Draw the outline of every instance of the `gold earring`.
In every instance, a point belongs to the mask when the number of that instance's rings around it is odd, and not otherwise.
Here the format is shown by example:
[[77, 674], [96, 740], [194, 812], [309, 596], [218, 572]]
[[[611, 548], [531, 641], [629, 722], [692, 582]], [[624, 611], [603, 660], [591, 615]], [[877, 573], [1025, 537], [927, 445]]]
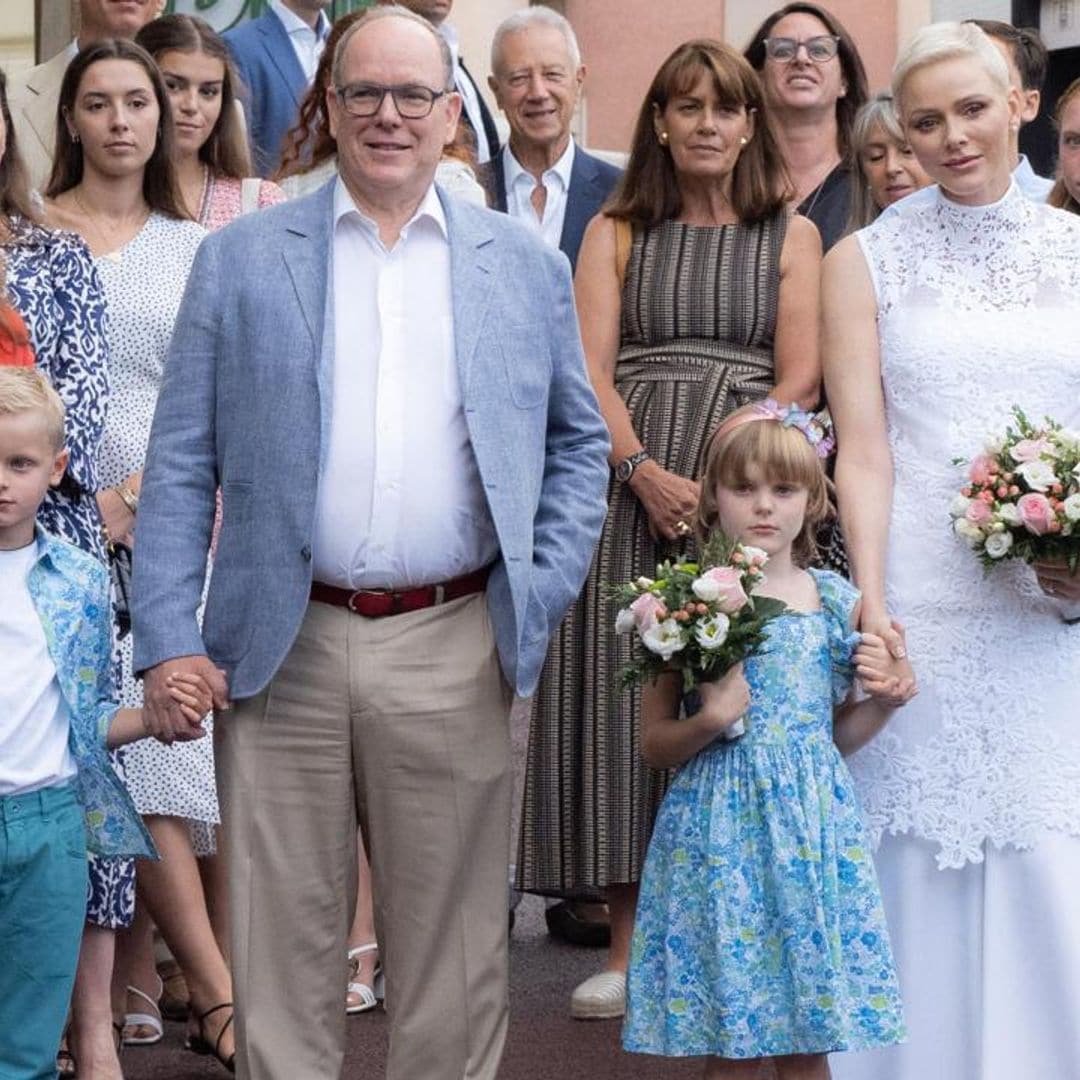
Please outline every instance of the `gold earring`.
[[80, 135], [76, 132], [72, 132], [71, 135], [72, 141], [76, 144], [80, 142]]
[[669, 136], [667, 131], [663, 130], [658, 133], [658, 140], [661, 145], [665, 146], [668, 144]]
[[745, 146], [749, 143], [749, 138], [745, 136], [740, 138], [740, 146]]

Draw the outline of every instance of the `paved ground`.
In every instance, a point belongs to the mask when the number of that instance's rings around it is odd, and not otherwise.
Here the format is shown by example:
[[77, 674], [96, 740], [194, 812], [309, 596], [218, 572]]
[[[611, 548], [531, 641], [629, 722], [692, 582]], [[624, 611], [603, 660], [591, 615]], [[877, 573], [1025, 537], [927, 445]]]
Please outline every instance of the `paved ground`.
[[[556, 944], [549, 939], [543, 926], [541, 901], [525, 898], [512, 941], [511, 1027], [499, 1080], [689, 1080], [700, 1076], [700, 1066], [692, 1062], [671, 1062], [623, 1054], [618, 1047], [618, 1022], [575, 1022], [568, 1017], [567, 1001], [570, 988], [600, 967], [601, 952]], [[167, 1024], [165, 1043], [153, 1048], [128, 1048], [122, 1059], [126, 1080], [224, 1080], [227, 1074], [219, 1066], [182, 1050], [183, 1029], [181, 1024]], [[386, 1016], [381, 1010], [348, 1019], [349, 1046], [345, 1077], [349, 1080], [379, 1080], [384, 1071], [387, 1033]]]

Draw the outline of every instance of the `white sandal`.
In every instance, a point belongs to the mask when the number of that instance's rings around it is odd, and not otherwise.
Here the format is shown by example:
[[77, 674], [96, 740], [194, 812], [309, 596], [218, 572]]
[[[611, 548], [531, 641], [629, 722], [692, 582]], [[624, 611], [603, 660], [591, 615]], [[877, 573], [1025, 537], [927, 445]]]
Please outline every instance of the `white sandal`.
[[[371, 985], [357, 981], [349, 981], [347, 985], [346, 1002], [346, 1015], [356, 1015], [373, 1009], [384, 996], [384, 983], [381, 966], [377, 962]], [[348, 950], [347, 956], [352, 972], [358, 971], [358, 965], [354, 963], [359, 956], [378, 951], [378, 943], [368, 943]], [[350, 1002], [350, 996], [359, 997], [359, 1002]]]
[[626, 973], [616, 971], [605, 971], [588, 978], [575, 989], [571, 998], [571, 1014], [573, 1018], [584, 1020], [617, 1019], [625, 1015], [626, 999]]
[[[164, 1030], [159, 1003], [164, 987], [159, 976], [159, 992], [156, 1000], [147, 993], [137, 987], [128, 985], [126, 989], [127, 994], [136, 996], [146, 1002], [151, 1011], [125, 1013], [122, 1034], [122, 1043], [126, 1046], [146, 1046], [158, 1044], [163, 1038]], [[151, 1035], [128, 1035], [127, 1030], [141, 1027], [150, 1029]]]

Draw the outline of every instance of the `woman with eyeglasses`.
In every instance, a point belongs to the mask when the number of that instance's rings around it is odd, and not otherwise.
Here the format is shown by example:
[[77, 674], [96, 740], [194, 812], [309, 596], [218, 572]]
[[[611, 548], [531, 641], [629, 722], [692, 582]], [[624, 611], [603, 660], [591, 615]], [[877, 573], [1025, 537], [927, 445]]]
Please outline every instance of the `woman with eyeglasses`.
[[743, 53], [761, 77], [765, 93], [766, 109], [794, 188], [794, 206], [817, 226], [826, 253], [845, 232], [851, 211], [853, 156], [851, 134], [855, 116], [868, 97], [866, 73], [855, 43], [838, 19], [815, 3], [791, 2], [766, 18]]

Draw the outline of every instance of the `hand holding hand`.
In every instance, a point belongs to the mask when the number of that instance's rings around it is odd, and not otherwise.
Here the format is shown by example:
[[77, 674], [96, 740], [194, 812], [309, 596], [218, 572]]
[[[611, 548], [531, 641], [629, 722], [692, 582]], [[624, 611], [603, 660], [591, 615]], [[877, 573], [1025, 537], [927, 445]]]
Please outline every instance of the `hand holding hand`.
[[864, 605], [859, 622], [859, 628], [864, 635], [869, 634], [881, 639], [889, 653], [894, 659], [901, 660], [907, 657], [906, 640], [903, 626], [890, 618], [884, 610], [878, 611]]
[[700, 484], [663, 468], [651, 460], [639, 466], [629, 484], [644, 508], [648, 517], [650, 531], [657, 539], [677, 540], [689, 535], [700, 497]]
[[[884, 639], [876, 634], [864, 633], [854, 656], [856, 672], [865, 691], [873, 697], [892, 707], [900, 707], [912, 699], [918, 692], [913, 668], [906, 655], [898, 660], [890, 651]], [[894, 622], [891, 626], [903, 642], [903, 630]]]
[[193, 723], [191, 716], [204, 701], [202, 691], [208, 692], [211, 706], [216, 710], [227, 710], [230, 706], [227, 682], [224, 674], [204, 654], [170, 659], [148, 670], [144, 677], [144, 699], [143, 718], [147, 733], [167, 744], [179, 739], [189, 740], [200, 736], [193, 733], [193, 726], [202, 732], [201, 721], [207, 709], [203, 709]]
[[701, 682], [697, 688], [703, 704], [695, 717], [709, 729], [721, 733], [732, 727], [748, 710], [750, 703], [750, 690], [743, 671], [743, 665], [739, 662], [715, 682]]

